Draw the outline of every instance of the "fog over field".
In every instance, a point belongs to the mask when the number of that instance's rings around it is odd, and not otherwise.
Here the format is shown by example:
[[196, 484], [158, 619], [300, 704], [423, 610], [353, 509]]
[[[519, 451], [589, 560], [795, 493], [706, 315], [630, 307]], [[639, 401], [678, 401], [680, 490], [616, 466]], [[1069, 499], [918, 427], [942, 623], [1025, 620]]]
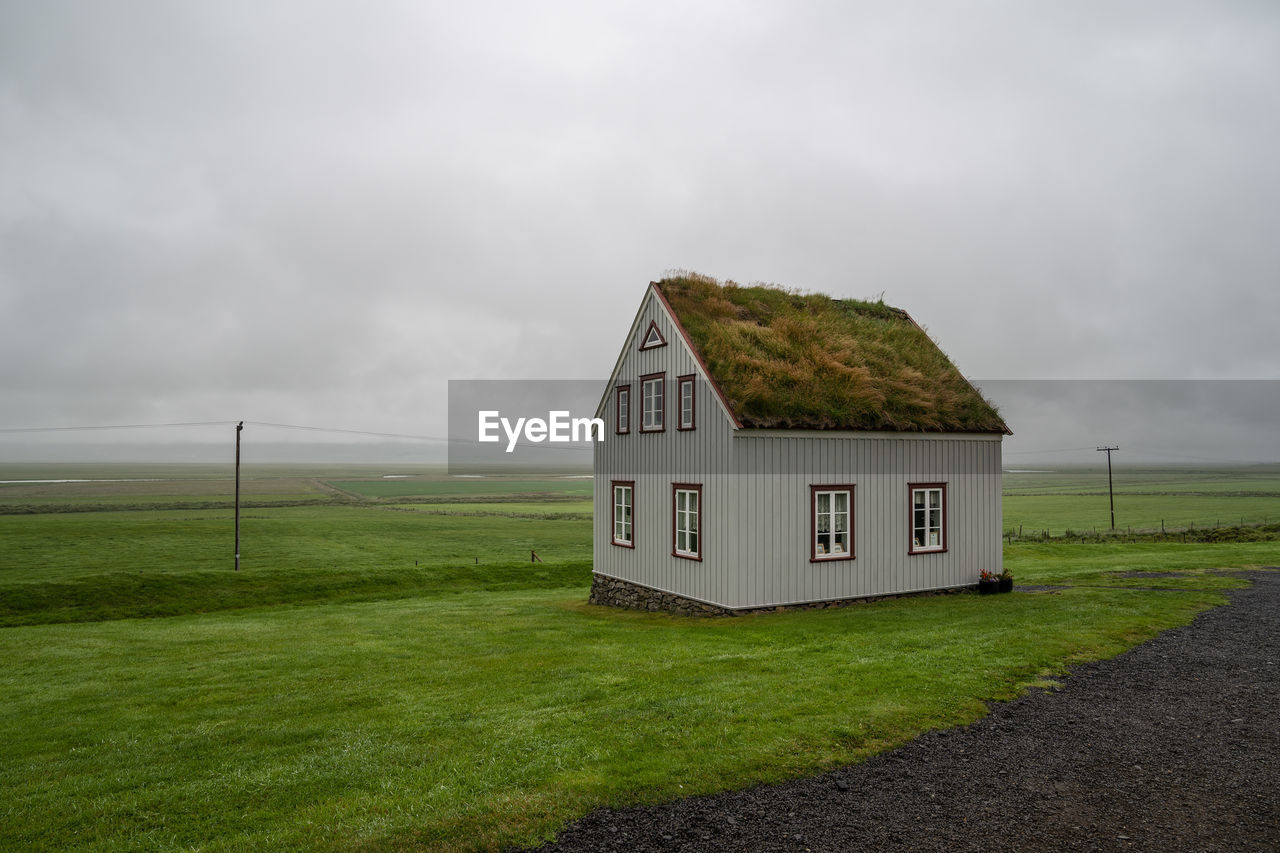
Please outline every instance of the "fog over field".
[[[1013, 429], [1005, 462], [1093, 461], [1104, 442], [1151, 462], [1275, 461], [1280, 301], [1280, 168], [1280, 5], [1272, 3], [698, 3], [414, 3], [0, 2], [0, 459], [230, 456], [233, 422], [246, 419], [246, 457], [349, 454], [443, 461], [444, 443], [445, 436], [448, 379], [590, 379], [607, 375], [648, 282], [673, 269], [885, 302], [908, 310], [1000, 406]], [[214, 422], [214, 426], [99, 432], [13, 432], [22, 428]], [[382, 434], [363, 436], [252, 425], [279, 424]]]

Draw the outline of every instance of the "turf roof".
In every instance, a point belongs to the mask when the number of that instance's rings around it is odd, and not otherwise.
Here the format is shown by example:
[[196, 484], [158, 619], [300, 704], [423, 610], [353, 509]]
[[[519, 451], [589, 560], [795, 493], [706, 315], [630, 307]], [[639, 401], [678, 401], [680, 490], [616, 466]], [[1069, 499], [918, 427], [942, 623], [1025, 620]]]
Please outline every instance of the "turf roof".
[[878, 302], [834, 299], [822, 294], [803, 294], [772, 286], [739, 286], [696, 274], [681, 274], [655, 283], [743, 427], [945, 432], [1010, 432], [997, 411], [964, 377], [926, 333], [905, 312]]

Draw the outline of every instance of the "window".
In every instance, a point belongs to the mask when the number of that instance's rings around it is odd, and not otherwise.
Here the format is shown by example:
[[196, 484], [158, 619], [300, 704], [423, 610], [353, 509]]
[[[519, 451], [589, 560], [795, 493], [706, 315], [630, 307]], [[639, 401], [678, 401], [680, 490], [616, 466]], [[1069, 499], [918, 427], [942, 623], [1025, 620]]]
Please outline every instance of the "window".
[[673, 484], [673, 555], [689, 559], [701, 560], [701, 531], [700, 518], [702, 485], [698, 484], [678, 484]]
[[679, 411], [678, 430], [695, 430], [695, 403], [694, 392], [695, 384], [693, 375], [678, 377], [678, 387]]
[[946, 528], [946, 483], [941, 483], [909, 484], [910, 495], [911, 535], [909, 553], [941, 552], [947, 549]]
[[629, 405], [629, 401], [630, 385], [623, 385], [616, 388], [616, 434], [623, 434], [629, 433], [629, 418], [630, 414]]
[[852, 526], [854, 485], [811, 485], [811, 561], [854, 559], [853, 524]]
[[641, 377], [642, 403], [642, 417], [641, 432], [664, 431], [665, 373], [651, 374]]
[[634, 481], [612, 481], [613, 523], [612, 544], [624, 547], [634, 548], [633, 512], [634, 502]]
[[639, 350], [645, 350], [659, 347], [667, 345], [665, 339], [656, 325], [656, 321], [651, 321], [642, 340]]

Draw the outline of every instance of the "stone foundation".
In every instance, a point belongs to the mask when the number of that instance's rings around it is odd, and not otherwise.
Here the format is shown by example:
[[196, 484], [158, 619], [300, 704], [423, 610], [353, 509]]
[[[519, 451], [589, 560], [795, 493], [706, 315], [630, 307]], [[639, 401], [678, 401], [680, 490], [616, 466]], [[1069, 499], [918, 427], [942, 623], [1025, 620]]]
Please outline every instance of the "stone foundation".
[[671, 593], [663, 592], [630, 582], [593, 573], [593, 581], [588, 603], [621, 608], [653, 612], [666, 612], [688, 616], [734, 616], [758, 613], [814, 609], [827, 609], [869, 603], [874, 601], [918, 596], [945, 595], [976, 589], [976, 585], [935, 590], [786, 605], [731, 609], [697, 601]]

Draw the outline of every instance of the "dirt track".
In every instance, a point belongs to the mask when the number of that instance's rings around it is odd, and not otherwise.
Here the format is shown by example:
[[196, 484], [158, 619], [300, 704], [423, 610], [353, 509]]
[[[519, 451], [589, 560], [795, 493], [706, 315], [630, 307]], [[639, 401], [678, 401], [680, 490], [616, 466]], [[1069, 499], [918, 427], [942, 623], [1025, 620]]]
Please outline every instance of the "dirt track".
[[996, 705], [988, 716], [968, 727], [930, 734], [864, 764], [789, 783], [684, 800], [655, 807], [592, 812], [539, 851], [1012, 851], [1091, 850], [1216, 851], [1280, 850], [1280, 571], [1253, 573], [1254, 586], [1230, 594], [1232, 604], [1201, 614], [1191, 625], [1168, 632], [1112, 660], [1077, 667], [1056, 692], [1034, 691], [1015, 701]]

